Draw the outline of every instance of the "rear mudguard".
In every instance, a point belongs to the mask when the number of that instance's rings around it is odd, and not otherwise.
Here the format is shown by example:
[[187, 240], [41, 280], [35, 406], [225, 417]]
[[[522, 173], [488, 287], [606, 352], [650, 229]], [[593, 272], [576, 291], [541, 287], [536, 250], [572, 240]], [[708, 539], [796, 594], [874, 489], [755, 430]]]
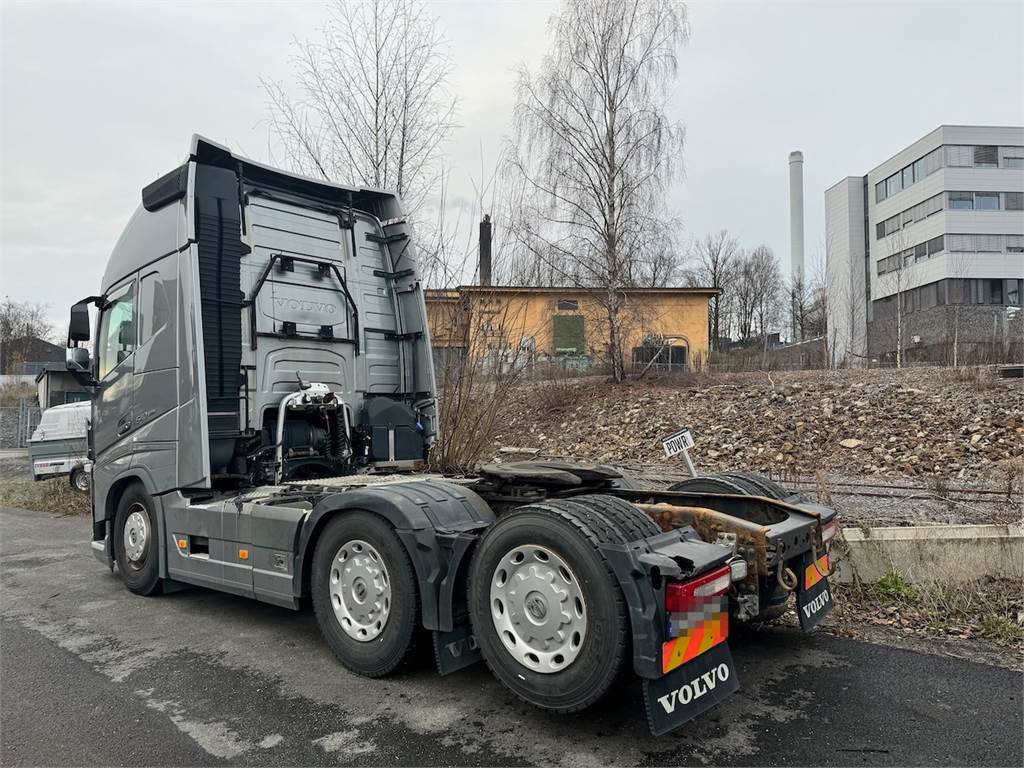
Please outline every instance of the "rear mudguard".
[[627, 602], [632, 630], [633, 664], [635, 674], [646, 679], [662, 678], [662, 646], [666, 639], [667, 616], [665, 610], [666, 579], [685, 579], [705, 572], [726, 562], [732, 554], [730, 549], [702, 541], [691, 527], [684, 527], [624, 545], [604, 544], [599, 548], [614, 571]]
[[485, 502], [473, 491], [456, 484], [432, 479], [376, 485], [328, 495], [317, 501], [302, 527], [295, 566], [297, 596], [308, 594], [310, 587], [310, 568], [316, 541], [321, 530], [334, 515], [359, 510], [379, 515], [389, 522], [407, 550], [419, 583], [423, 627], [448, 633], [454, 629], [455, 590], [468, 554], [480, 533], [494, 521], [494, 514]]

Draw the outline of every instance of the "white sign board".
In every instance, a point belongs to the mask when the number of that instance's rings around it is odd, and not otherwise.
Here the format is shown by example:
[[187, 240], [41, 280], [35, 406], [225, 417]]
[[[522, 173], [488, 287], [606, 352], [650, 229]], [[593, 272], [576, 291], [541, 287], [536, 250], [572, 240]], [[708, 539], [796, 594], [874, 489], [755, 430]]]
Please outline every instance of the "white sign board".
[[670, 458], [686, 451], [694, 447], [694, 442], [689, 429], [683, 429], [663, 439], [663, 447], [665, 451], [666, 457]]

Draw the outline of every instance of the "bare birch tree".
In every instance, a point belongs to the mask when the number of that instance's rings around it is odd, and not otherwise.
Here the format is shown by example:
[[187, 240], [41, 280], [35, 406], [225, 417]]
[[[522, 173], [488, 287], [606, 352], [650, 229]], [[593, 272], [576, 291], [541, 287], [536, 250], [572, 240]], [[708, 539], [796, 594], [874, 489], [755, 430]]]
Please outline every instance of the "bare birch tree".
[[682, 125], [667, 118], [665, 103], [677, 69], [677, 51], [688, 35], [686, 6], [672, 0], [594, 0], [586, 2], [568, 2], [551, 21], [553, 47], [535, 72], [520, 71], [513, 140], [509, 153], [510, 169], [524, 181], [522, 201], [514, 226], [517, 247], [524, 257], [542, 263], [565, 284], [598, 288], [607, 318], [607, 357], [614, 380], [624, 378], [621, 314], [625, 289], [641, 278], [639, 265], [663, 252], [664, 197], [671, 178], [681, 167], [684, 133]]
[[709, 300], [708, 322], [710, 349], [718, 351], [719, 338], [729, 335], [731, 320], [729, 308], [732, 298], [730, 293], [736, 270], [736, 264], [741, 252], [737, 240], [724, 229], [694, 242], [691, 253], [691, 262], [684, 278], [689, 286], [722, 287], [722, 292]]
[[334, 1], [329, 7], [329, 17], [318, 42], [296, 42], [292, 60], [297, 86], [295, 95], [281, 83], [261, 80], [267, 101], [270, 128], [289, 164], [300, 173], [341, 183], [357, 183], [396, 191], [403, 198], [408, 214], [414, 219], [439, 177], [441, 151], [454, 126], [456, 101], [448, 86], [452, 65], [449, 49], [435, 19], [419, 0], [366, 0], [359, 2]]

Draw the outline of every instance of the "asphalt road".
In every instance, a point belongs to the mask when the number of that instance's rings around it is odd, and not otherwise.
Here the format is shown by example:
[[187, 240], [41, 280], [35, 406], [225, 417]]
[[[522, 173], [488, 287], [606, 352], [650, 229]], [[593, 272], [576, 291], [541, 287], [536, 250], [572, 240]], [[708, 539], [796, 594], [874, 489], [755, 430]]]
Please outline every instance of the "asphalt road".
[[667, 736], [652, 738], [645, 725], [638, 684], [624, 684], [597, 708], [575, 716], [550, 716], [518, 703], [480, 665], [445, 678], [436, 677], [428, 655], [401, 676], [375, 682], [355, 677], [339, 666], [321, 641], [310, 611], [297, 613], [199, 589], [149, 599], [131, 595], [88, 552], [89, 521], [0, 508], [0, 762], [4, 765], [180, 765], [261, 764], [480, 765], [514, 764], [929, 765], [1022, 765], [1022, 675], [1006, 669], [818, 634], [807, 636], [782, 628], [734, 636], [732, 644], [742, 690], [701, 719]]

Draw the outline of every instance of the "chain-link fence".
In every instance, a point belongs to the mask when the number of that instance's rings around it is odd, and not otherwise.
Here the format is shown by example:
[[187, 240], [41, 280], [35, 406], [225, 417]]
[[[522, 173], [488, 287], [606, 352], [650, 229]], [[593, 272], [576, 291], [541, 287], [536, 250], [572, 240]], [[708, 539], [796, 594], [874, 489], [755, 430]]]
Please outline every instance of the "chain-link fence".
[[41, 417], [41, 409], [30, 400], [21, 400], [17, 406], [0, 408], [0, 449], [17, 449], [27, 447], [27, 442], [38, 425]]

